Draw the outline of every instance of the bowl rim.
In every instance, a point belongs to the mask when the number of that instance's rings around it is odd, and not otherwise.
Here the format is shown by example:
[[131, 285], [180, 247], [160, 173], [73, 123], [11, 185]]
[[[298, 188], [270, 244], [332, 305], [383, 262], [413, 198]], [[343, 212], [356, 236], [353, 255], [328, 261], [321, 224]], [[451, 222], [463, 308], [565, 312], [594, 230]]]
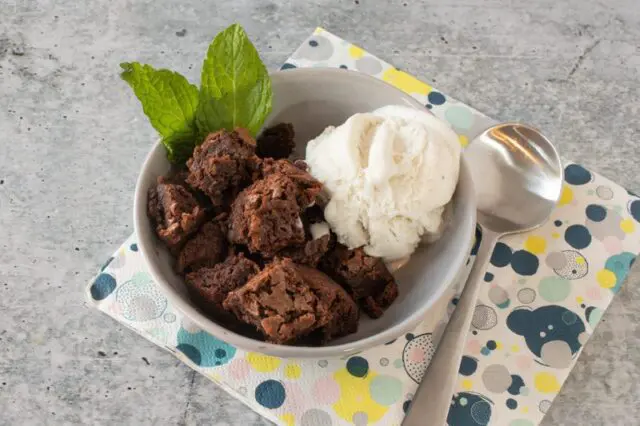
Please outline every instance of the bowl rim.
[[[463, 154], [460, 160], [460, 176], [464, 175], [468, 177], [470, 187], [466, 189], [469, 195], [471, 221], [466, 245], [459, 250], [447, 273], [446, 277], [436, 290], [432, 298], [401, 322], [376, 334], [351, 342], [334, 345], [313, 347], [305, 346], [282, 345], [256, 340], [233, 332], [210, 319], [193, 305], [184, 300], [179, 292], [169, 284], [149, 253], [156, 247], [146, 247], [146, 243], [140, 237], [141, 230], [150, 225], [147, 215], [147, 198], [148, 188], [143, 186], [143, 181], [158, 150], [165, 150], [159, 137], [146, 156], [139, 173], [134, 192], [134, 229], [145, 266], [170, 303], [198, 327], [216, 338], [245, 351], [254, 351], [285, 358], [330, 358], [344, 356], [387, 343], [414, 329], [428, 312], [456, 282], [471, 250], [476, 223], [475, 193], [471, 179], [469, 167]], [[349, 70], [329, 68], [297, 68], [272, 72], [269, 77], [279, 79], [285, 74], [292, 76], [296, 75], [333, 74], [350, 75], [350, 78], [366, 79], [375, 85], [395, 90], [415, 107], [428, 111], [423, 105], [408, 94], [385, 82], [367, 74]]]

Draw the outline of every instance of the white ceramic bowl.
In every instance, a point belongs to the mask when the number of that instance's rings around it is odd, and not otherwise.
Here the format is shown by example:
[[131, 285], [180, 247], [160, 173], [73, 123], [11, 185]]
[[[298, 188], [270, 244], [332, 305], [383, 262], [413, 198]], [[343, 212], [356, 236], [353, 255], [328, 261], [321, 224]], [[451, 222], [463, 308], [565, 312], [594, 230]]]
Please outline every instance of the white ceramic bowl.
[[[283, 346], [256, 340], [232, 332], [205, 316], [190, 300], [182, 278], [173, 271], [171, 258], [165, 247], [156, 237], [146, 213], [147, 190], [155, 184], [157, 177], [166, 174], [170, 167], [162, 144], [157, 142], [145, 160], [136, 187], [134, 211], [134, 221], [139, 247], [151, 274], [171, 303], [195, 324], [212, 335], [238, 348], [284, 357], [312, 358], [342, 356], [388, 342], [415, 328], [434, 304], [460, 278], [471, 249], [476, 221], [476, 206], [472, 182], [468, 167], [463, 157], [459, 180], [452, 204], [451, 222], [443, 236], [435, 243], [418, 249], [405, 266], [394, 274], [399, 286], [399, 296], [381, 318], [373, 320], [362, 314], [358, 332], [333, 341], [321, 347]], [[284, 122], [293, 122], [299, 146], [295, 148], [298, 154], [303, 153], [306, 142], [320, 133], [327, 125], [339, 125], [354, 113], [367, 112], [386, 105], [404, 105], [416, 108], [424, 108], [419, 102], [389, 84], [364, 74], [346, 70], [313, 68], [315, 69], [295, 69], [273, 73], [271, 77], [274, 96], [273, 110], [264, 126]]]

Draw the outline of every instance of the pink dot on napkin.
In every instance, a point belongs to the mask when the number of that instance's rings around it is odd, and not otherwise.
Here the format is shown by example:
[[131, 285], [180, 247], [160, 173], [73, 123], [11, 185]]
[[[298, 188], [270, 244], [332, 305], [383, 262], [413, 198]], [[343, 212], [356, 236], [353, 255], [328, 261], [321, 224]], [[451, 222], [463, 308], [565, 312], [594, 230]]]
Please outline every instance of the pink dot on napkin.
[[246, 378], [250, 371], [250, 366], [248, 362], [244, 359], [240, 358], [235, 358], [228, 367], [230, 376], [237, 380], [242, 380]]
[[602, 298], [601, 292], [599, 287], [595, 286], [592, 286], [587, 288], [586, 293], [587, 297], [591, 300], [601, 300]]
[[424, 361], [425, 359], [425, 353], [423, 349], [419, 347], [415, 347], [410, 349], [409, 356], [409, 360], [414, 363], [419, 363]]
[[519, 369], [523, 370], [527, 370], [532, 366], [532, 362], [533, 362], [530, 356], [531, 355], [520, 355], [516, 357], [516, 364]]
[[479, 354], [482, 346], [478, 340], [472, 340], [467, 343], [467, 351], [473, 354]]
[[616, 254], [622, 252], [622, 245], [621, 241], [617, 238], [613, 236], [606, 236], [602, 241], [606, 251], [610, 254]]
[[339, 400], [340, 396], [340, 388], [337, 382], [330, 376], [318, 379], [315, 383], [313, 387], [313, 394], [314, 398], [318, 403], [326, 405], [330, 405], [335, 403]]

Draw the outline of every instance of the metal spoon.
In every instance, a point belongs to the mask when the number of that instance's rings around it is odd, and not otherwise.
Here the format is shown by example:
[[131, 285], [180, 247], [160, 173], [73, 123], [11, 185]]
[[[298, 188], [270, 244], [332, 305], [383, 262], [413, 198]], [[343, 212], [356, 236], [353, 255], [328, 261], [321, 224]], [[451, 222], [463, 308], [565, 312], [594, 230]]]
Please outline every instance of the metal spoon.
[[473, 139], [465, 152], [471, 170], [478, 206], [478, 223], [482, 229], [482, 240], [468, 280], [444, 335], [413, 399], [410, 411], [403, 421], [402, 426], [445, 425], [457, 379], [465, 341], [470, 327], [476, 303], [483, 280], [484, 271], [499, 238], [505, 235], [523, 232], [536, 228], [547, 220], [560, 197], [563, 179], [563, 170], [559, 156], [552, 144], [538, 131], [523, 124], [507, 123], [492, 127]]

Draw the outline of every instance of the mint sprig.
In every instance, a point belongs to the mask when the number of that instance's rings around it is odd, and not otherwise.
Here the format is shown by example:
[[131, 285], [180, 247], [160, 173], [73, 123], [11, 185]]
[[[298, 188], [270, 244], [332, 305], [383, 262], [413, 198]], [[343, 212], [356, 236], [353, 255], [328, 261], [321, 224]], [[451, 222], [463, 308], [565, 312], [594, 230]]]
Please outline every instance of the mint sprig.
[[222, 129], [232, 130], [237, 127], [246, 128], [255, 136], [272, 109], [272, 90], [268, 72], [243, 28], [235, 23], [217, 35], [209, 47], [202, 69], [200, 90], [179, 73], [164, 69], [157, 70], [150, 66], [134, 62], [120, 64], [123, 69], [121, 76], [132, 88], [151, 124], [160, 134], [170, 162], [184, 163], [191, 154], [195, 146], [201, 142], [208, 133]]
[[161, 135], [170, 161], [181, 161], [185, 156], [190, 156], [193, 149], [193, 142], [197, 136], [197, 130], [194, 119], [198, 103], [198, 90], [196, 86], [191, 84], [180, 74], [164, 69], [157, 70], [148, 65], [143, 65], [135, 63], [120, 63], [122, 70], [121, 76], [131, 87], [143, 106], [143, 110], [152, 125]]
[[257, 51], [241, 26], [234, 24], [217, 35], [209, 47], [201, 72], [200, 100], [196, 117], [198, 129], [204, 134], [224, 128], [232, 131], [236, 127], [244, 127], [255, 135], [259, 130], [271, 110], [272, 102], [271, 84], [267, 70], [261, 60]]

